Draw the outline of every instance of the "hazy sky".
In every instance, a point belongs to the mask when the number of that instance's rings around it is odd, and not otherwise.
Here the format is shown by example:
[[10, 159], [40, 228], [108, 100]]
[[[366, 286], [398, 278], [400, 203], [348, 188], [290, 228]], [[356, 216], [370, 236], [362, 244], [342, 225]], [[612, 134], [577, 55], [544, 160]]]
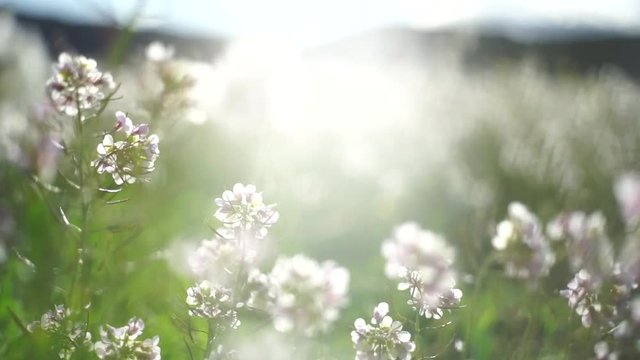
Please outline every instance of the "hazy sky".
[[234, 36], [248, 36], [257, 34], [288, 38], [298, 43], [309, 44], [319, 43], [380, 26], [403, 25], [421, 28], [434, 27], [464, 21], [489, 19], [521, 23], [539, 23], [552, 22], [556, 24], [597, 26], [637, 32], [640, 28], [640, 0], [310, 0], [135, 0], [0, 0], [0, 5], [4, 3], [13, 8], [54, 17], [60, 17], [85, 22], [99, 21], [101, 14], [113, 14], [122, 21], [132, 13], [137, 4], [143, 4], [143, 26], [158, 27]]

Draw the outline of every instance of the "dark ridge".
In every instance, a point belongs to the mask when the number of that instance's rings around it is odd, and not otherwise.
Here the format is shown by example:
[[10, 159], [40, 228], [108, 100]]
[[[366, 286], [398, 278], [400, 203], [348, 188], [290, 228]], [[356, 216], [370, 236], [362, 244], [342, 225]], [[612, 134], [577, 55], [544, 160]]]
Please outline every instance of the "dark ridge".
[[63, 51], [70, 51], [85, 54], [92, 57], [102, 58], [108, 56], [108, 51], [119, 42], [125, 44], [122, 50], [124, 54], [135, 52], [141, 53], [148, 44], [154, 41], [158, 41], [174, 47], [177, 55], [194, 60], [209, 61], [214, 58], [223, 50], [225, 42], [223, 39], [210, 36], [188, 36], [156, 31], [137, 31], [130, 33], [126, 30], [115, 26], [103, 25], [70, 24], [54, 19], [47, 19], [19, 14], [14, 14], [18, 23], [41, 34], [49, 52], [52, 57]]
[[448, 61], [447, 54], [461, 54], [464, 63], [471, 71], [491, 68], [525, 60], [533, 59], [545, 69], [551, 72], [569, 71], [584, 74], [598, 71], [605, 67], [613, 67], [621, 70], [636, 80], [640, 80], [640, 36], [631, 36], [623, 34], [599, 32], [592, 38], [585, 35], [574, 38], [562, 36], [536, 41], [523, 41], [491, 31], [474, 28], [457, 27], [430, 31], [420, 31], [403, 28], [391, 28], [371, 31], [350, 37], [309, 51], [307, 56], [323, 56], [347, 58], [354, 61], [380, 65], [403, 61], [424, 64], [441, 60]]

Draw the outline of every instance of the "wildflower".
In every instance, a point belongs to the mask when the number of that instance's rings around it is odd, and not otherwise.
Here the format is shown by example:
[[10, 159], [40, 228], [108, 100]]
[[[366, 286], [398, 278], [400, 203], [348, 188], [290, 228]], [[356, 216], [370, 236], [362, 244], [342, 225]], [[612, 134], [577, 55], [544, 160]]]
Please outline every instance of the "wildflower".
[[505, 264], [505, 273], [510, 277], [525, 279], [534, 279], [548, 275], [549, 270], [555, 262], [555, 256], [547, 240], [544, 236], [538, 218], [533, 214], [521, 203], [513, 202], [508, 206], [508, 218], [500, 222], [496, 229], [496, 234], [492, 240], [493, 247], [502, 253]]
[[637, 288], [640, 283], [640, 240], [637, 233], [628, 236], [620, 254], [620, 255], [617, 265], [619, 268], [614, 273], [617, 278], [622, 281], [627, 288]]
[[398, 290], [409, 290], [411, 298], [407, 302], [413, 309], [419, 312], [419, 314], [428, 318], [440, 319], [444, 313], [443, 309], [451, 308], [459, 305], [461, 299], [463, 294], [460, 289], [455, 288], [455, 279], [452, 271], [448, 269], [439, 273], [428, 267], [423, 267], [418, 271], [412, 271], [406, 270], [402, 277], [402, 282], [398, 284]]
[[580, 316], [583, 326], [589, 328], [593, 323], [594, 317], [602, 311], [602, 305], [596, 301], [596, 291], [600, 284], [591, 275], [588, 271], [581, 269], [568, 284], [567, 289], [559, 291], [563, 297], [567, 298], [569, 306]]
[[618, 177], [615, 182], [614, 189], [614, 193], [623, 215], [627, 228], [631, 230], [637, 227], [638, 223], [640, 220], [640, 173], [634, 172], [629, 172]]
[[107, 96], [106, 92], [115, 88], [115, 84], [112, 77], [109, 73], [102, 73], [97, 67], [96, 61], [82, 56], [72, 56], [67, 53], [63, 53], [59, 55], [58, 62], [54, 67], [54, 75], [47, 83], [47, 91], [53, 105], [59, 113], [63, 113], [69, 116], [76, 116], [79, 111], [84, 111], [98, 108], [100, 104]]
[[428, 318], [442, 318], [444, 308], [449, 308], [458, 304], [462, 296], [462, 292], [456, 288], [456, 276], [453, 266], [454, 250], [443, 237], [422, 229], [415, 223], [406, 223], [397, 227], [394, 232], [394, 237], [385, 241], [382, 246], [382, 253], [386, 260], [385, 272], [388, 277], [398, 281], [398, 290], [409, 290], [410, 296], [409, 304], [422, 315]]
[[[116, 115], [117, 122], [112, 133], [105, 134], [101, 143], [97, 146], [98, 158], [91, 162], [91, 166], [95, 167], [99, 174], [107, 173], [111, 174], [116, 184], [121, 185], [125, 183], [133, 183], [139, 178], [155, 170], [155, 162], [159, 156], [159, 138], [156, 134], [148, 135], [149, 129], [147, 124], [134, 125], [130, 118], [122, 112], [118, 111]], [[120, 132], [124, 133], [123, 140], [114, 142], [113, 135]]]
[[237, 353], [238, 352], [232, 349], [231, 350], [227, 350], [223, 345], [218, 345], [215, 350], [212, 351], [206, 359], [207, 360], [231, 360], [236, 359], [238, 358]]
[[338, 317], [339, 310], [346, 302], [346, 296], [349, 280], [349, 274], [347, 270], [338, 266], [333, 261], [326, 261], [321, 264], [303, 255], [296, 255], [290, 258], [278, 258], [269, 276], [269, 293], [275, 300], [268, 309], [274, 319], [274, 327], [281, 332], [287, 332], [295, 328], [299, 329], [309, 336], [321, 331], [325, 331]]
[[33, 332], [39, 329], [47, 333], [57, 339], [61, 339], [56, 349], [60, 359], [70, 359], [73, 354], [79, 345], [90, 351], [92, 349], [91, 334], [86, 331], [86, 324], [78, 322], [73, 322], [71, 319], [72, 312], [63, 305], [55, 305], [54, 309], [50, 310], [43, 314], [40, 320], [32, 322], [26, 327], [29, 331]]
[[175, 47], [166, 45], [158, 41], [154, 41], [147, 46], [145, 50], [145, 56], [148, 61], [156, 63], [161, 63], [166, 62], [172, 60], [175, 52]]
[[610, 351], [609, 346], [606, 341], [601, 341], [597, 343], [596, 343], [594, 347], [594, 351], [596, 358], [596, 360], [617, 360], [619, 355], [615, 352]]
[[252, 238], [241, 236], [237, 238], [233, 237], [226, 237], [229, 234], [226, 234], [225, 238], [217, 237], [207, 240], [202, 240], [199, 247], [189, 256], [188, 261], [192, 271], [198, 278], [213, 281], [214, 283], [226, 286], [232, 286], [234, 282], [238, 281], [239, 274], [250, 269], [256, 256], [256, 251], [253, 246], [254, 242]]
[[449, 246], [444, 238], [432, 232], [421, 229], [419, 225], [413, 222], [409, 222], [401, 225], [395, 229], [393, 238], [384, 241], [382, 247], [382, 253], [386, 261], [385, 272], [388, 278], [396, 280], [399, 279], [406, 269], [416, 269], [423, 266], [430, 266], [436, 268], [448, 268], [452, 265], [455, 253], [453, 248]]
[[159, 337], [157, 336], [143, 340], [138, 340], [144, 329], [144, 321], [135, 317], [130, 319], [127, 325], [118, 328], [108, 325], [105, 327], [100, 327], [101, 340], [95, 343], [94, 349], [99, 359], [120, 359], [143, 360], [161, 360], [161, 350], [159, 346]]
[[575, 271], [585, 268], [593, 276], [603, 278], [611, 274], [613, 267], [613, 250], [606, 232], [606, 220], [600, 211], [588, 215], [583, 212], [573, 212], [566, 214], [561, 214], [555, 217], [547, 226], [547, 233], [551, 239], [557, 240], [566, 238], [567, 253], [571, 268]]
[[240, 323], [237, 317], [237, 313], [233, 301], [231, 290], [223, 287], [214, 287], [206, 280], [199, 283], [195, 286], [187, 289], [187, 295], [186, 302], [189, 307], [189, 315], [191, 316], [218, 320], [224, 327], [235, 329], [239, 327]]
[[216, 198], [215, 202], [218, 207], [214, 215], [219, 220], [228, 228], [238, 228], [252, 231], [256, 238], [264, 238], [269, 228], [279, 220], [279, 213], [274, 210], [275, 204], [269, 205], [265, 205], [263, 201], [262, 194], [256, 191], [256, 187], [252, 185], [245, 186], [237, 182], [234, 186], [232, 191], [224, 191], [221, 198]]
[[398, 359], [403, 360], [411, 359], [411, 354], [415, 349], [415, 344], [411, 339], [411, 333], [402, 330], [402, 325], [399, 321], [395, 321], [388, 315], [389, 311], [389, 307], [387, 303], [381, 301], [374, 309], [372, 319], [368, 325], [363, 318], [358, 318], [354, 323], [354, 329], [351, 333], [352, 341], [356, 350], [355, 360], [376, 360], [383, 359], [394, 360]]

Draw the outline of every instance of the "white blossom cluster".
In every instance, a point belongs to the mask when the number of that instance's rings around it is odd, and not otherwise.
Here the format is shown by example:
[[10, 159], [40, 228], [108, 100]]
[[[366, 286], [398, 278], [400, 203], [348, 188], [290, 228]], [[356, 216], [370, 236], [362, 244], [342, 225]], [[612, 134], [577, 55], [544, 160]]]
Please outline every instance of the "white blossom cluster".
[[566, 239], [567, 255], [569, 259], [569, 263], [573, 271], [577, 271], [581, 269], [586, 269], [591, 275], [599, 278], [603, 278], [609, 276], [613, 269], [613, 249], [606, 233], [606, 220], [601, 212], [595, 212], [589, 215], [580, 211], [557, 215], [551, 222], [547, 224], [547, 234], [551, 240], [559, 240]]
[[605, 341], [600, 341], [594, 345], [594, 351], [596, 360], [618, 360], [619, 357], [617, 352], [611, 350], [607, 342]]
[[257, 191], [254, 185], [245, 185], [238, 183], [234, 185], [232, 190], [224, 191], [221, 197], [214, 200], [218, 208], [214, 215], [226, 228], [239, 229], [250, 231], [257, 238], [264, 238], [267, 234], [268, 228], [277, 222], [279, 218], [279, 213], [274, 209], [276, 205], [265, 205], [262, 194]]
[[76, 116], [79, 111], [86, 111], [99, 108], [103, 100], [109, 95], [108, 91], [112, 90], [116, 87], [112, 77], [109, 73], [102, 73], [97, 67], [96, 61], [82, 56], [72, 56], [67, 53], [61, 53], [58, 59], [58, 63], [54, 65], [54, 75], [47, 83], [47, 91], [54, 107], [61, 113], [71, 116]]
[[209, 355], [205, 360], [233, 360], [238, 359], [238, 355], [237, 351], [232, 349], [228, 349], [222, 345], [218, 345]]
[[202, 240], [199, 247], [188, 256], [188, 263], [192, 272], [197, 278], [209, 280], [215, 284], [228, 287], [232, 286], [234, 282], [238, 281], [238, 277], [253, 267], [256, 256], [256, 251], [257, 245], [252, 237], [240, 233], [238, 237], [229, 234], [219, 229], [217, 233], [224, 234], [224, 238], [219, 236], [206, 240]]
[[614, 194], [620, 207], [623, 217], [628, 229], [632, 230], [636, 229], [640, 222], [640, 173], [636, 172], [628, 172], [618, 177], [614, 185]]
[[456, 275], [453, 265], [455, 251], [443, 237], [421, 228], [418, 224], [410, 222], [402, 224], [395, 229], [392, 238], [384, 241], [382, 247], [382, 253], [386, 260], [385, 273], [389, 278], [398, 282], [398, 290], [409, 290], [410, 298], [407, 303], [426, 318], [442, 318], [445, 309], [457, 306], [462, 298], [462, 291], [456, 288]]
[[59, 359], [70, 359], [73, 354], [77, 349], [78, 346], [82, 346], [85, 350], [91, 351], [93, 347], [91, 340], [91, 334], [86, 331], [86, 325], [79, 322], [73, 322], [71, 318], [72, 312], [63, 305], [55, 305], [53, 309], [48, 311], [42, 315], [40, 320], [31, 322], [27, 327], [30, 332], [41, 330], [57, 338], [62, 340], [58, 349], [57, 348]]
[[143, 340], [138, 339], [144, 329], [144, 321], [136, 317], [130, 319], [127, 325], [118, 328], [108, 325], [100, 328], [100, 333], [101, 339], [94, 344], [95, 352], [99, 359], [109, 359], [118, 360], [122, 359], [133, 360], [161, 360], [161, 350], [159, 346], [159, 337], [157, 336]]
[[568, 284], [566, 289], [560, 291], [560, 294], [568, 300], [568, 305], [581, 317], [581, 321], [584, 327], [591, 327], [594, 321], [594, 317], [598, 317], [602, 310], [602, 306], [597, 300], [595, 294], [601, 284], [595, 279], [591, 275], [588, 271], [581, 269]]
[[411, 354], [416, 348], [415, 344], [411, 339], [411, 334], [407, 331], [402, 330], [403, 325], [399, 321], [395, 321], [388, 315], [389, 311], [389, 307], [387, 303], [381, 302], [374, 308], [373, 315], [368, 325], [363, 318], [358, 318], [354, 323], [354, 329], [351, 333], [352, 341], [356, 350], [355, 360], [406, 360], [411, 359]]
[[640, 264], [640, 243], [638, 239], [638, 222], [640, 218], [640, 176], [635, 173], [629, 173], [617, 178], [614, 190], [627, 231], [626, 241], [618, 257], [614, 261], [614, 254], [606, 233], [604, 217], [598, 212], [588, 216], [581, 212], [576, 212], [556, 217], [547, 227], [548, 235], [553, 238], [568, 238], [567, 250], [570, 266], [580, 269], [564, 290], [560, 291], [561, 295], [567, 298], [569, 305], [581, 318], [583, 326], [595, 329], [602, 339], [594, 345], [595, 359], [614, 360], [621, 358], [638, 358], [640, 354]]
[[[214, 217], [223, 222], [223, 227], [216, 230], [216, 236], [211, 239], [201, 241], [200, 246], [188, 256], [188, 262], [192, 272], [199, 279], [205, 280], [217, 287], [224, 287], [228, 289], [247, 290], [232, 296], [238, 303], [247, 303], [252, 304], [249, 297], [253, 287], [261, 284], [256, 283], [255, 273], [267, 277], [257, 269], [256, 260], [258, 250], [262, 245], [260, 240], [265, 239], [269, 227], [277, 222], [279, 215], [274, 209], [275, 205], [264, 205], [261, 193], [256, 192], [256, 186], [234, 184], [233, 191], [225, 191], [220, 198], [216, 198], [215, 202], [218, 207]], [[263, 281], [260, 294], [266, 293], [268, 279]]]
[[296, 329], [301, 331], [310, 336], [327, 330], [332, 323], [338, 318], [339, 311], [345, 304], [349, 281], [349, 272], [331, 261], [320, 263], [315, 260], [299, 254], [289, 258], [283, 257], [278, 259], [268, 277], [268, 288], [269, 294], [274, 300], [268, 307], [268, 312], [272, 315], [276, 330], [286, 332]]
[[[132, 121], [125, 113], [118, 111], [115, 115], [117, 120], [114, 130], [110, 133], [105, 134], [102, 141], [97, 147], [98, 158], [91, 162], [91, 166], [96, 168], [99, 174], [108, 173], [112, 175], [113, 179], [117, 185], [128, 184], [134, 183], [138, 178], [154, 171], [156, 161], [159, 156], [159, 138], [156, 134], [149, 135], [149, 126], [145, 124], [134, 125]], [[114, 135], [122, 134], [122, 140], [114, 141]]]
[[222, 327], [235, 329], [239, 327], [240, 323], [236, 310], [237, 305], [234, 304], [231, 290], [227, 288], [212, 286], [209, 282], [205, 280], [192, 287], [188, 288], [186, 302], [189, 307], [189, 315], [192, 316], [210, 319], [214, 319], [220, 323]]
[[544, 235], [538, 218], [519, 202], [511, 202], [508, 207], [508, 218], [500, 222], [497, 226], [496, 233], [492, 240], [493, 247], [499, 251], [505, 264], [505, 271], [507, 276], [515, 278], [534, 280], [548, 275], [550, 269], [555, 262], [555, 255], [548, 241]]

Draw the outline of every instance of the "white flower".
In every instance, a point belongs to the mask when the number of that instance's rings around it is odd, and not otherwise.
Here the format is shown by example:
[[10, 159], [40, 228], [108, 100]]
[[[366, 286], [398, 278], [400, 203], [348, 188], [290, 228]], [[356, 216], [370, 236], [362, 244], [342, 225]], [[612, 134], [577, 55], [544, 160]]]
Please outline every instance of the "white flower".
[[266, 310], [273, 316], [275, 330], [286, 332], [296, 329], [302, 331], [307, 335], [312, 335], [318, 332], [327, 330], [332, 323], [338, 318], [339, 311], [346, 302], [349, 279], [349, 274], [347, 270], [330, 261], [326, 261], [321, 264], [303, 255], [296, 255], [290, 258], [279, 258], [268, 276], [269, 282], [269, 294], [274, 300]]
[[425, 266], [437, 268], [449, 268], [453, 262], [455, 253], [453, 247], [449, 246], [444, 238], [436, 234], [426, 230], [421, 229], [419, 225], [412, 222], [408, 222], [396, 227], [392, 238], [384, 241], [382, 245], [382, 254], [386, 259], [385, 272], [390, 279], [399, 279], [403, 273], [405, 269], [415, 270], [420, 267]]
[[86, 324], [78, 322], [71, 321], [72, 312], [63, 305], [55, 305], [54, 309], [49, 311], [42, 315], [40, 321], [34, 321], [26, 327], [31, 333], [40, 329], [59, 340], [53, 347], [58, 353], [59, 358], [64, 359], [70, 359], [78, 346], [82, 346], [88, 350], [92, 350], [91, 335], [86, 329]]
[[567, 239], [567, 253], [572, 270], [587, 269], [592, 276], [604, 278], [611, 274], [613, 269], [613, 250], [606, 233], [606, 220], [600, 211], [588, 215], [583, 212], [573, 212], [556, 216], [547, 226], [547, 232], [557, 240], [563, 239]]
[[454, 250], [443, 237], [429, 231], [421, 229], [416, 223], [404, 223], [395, 229], [393, 238], [385, 240], [382, 246], [382, 253], [386, 260], [385, 272], [388, 277], [399, 282], [398, 290], [409, 290], [410, 296], [409, 304], [422, 315], [428, 318], [440, 318], [443, 314], [443, 309], [458, 305], [463, 293], [456, 287], [456, 276], [453, 266]]
[[217, 284], [230, 287], [238, 280], [239, 273], [246, 273], [253, 265], [257, 251], [257, 245], [255, 239], [245, 232], [225, 231], [219, 228], [218, 233], [224, 236], [224, 238], [218, 236], [209, 240], [202, 240], [199, 247], [189, 256], [188, 263], [193, 273], [200, 279], [207, 279]]
[[492, 240], [493, 247], [502, 254], [507, 276], [524, 279], [535, 279], [548, 275], [550, 268], [555, 262], [555, 256], [548, 241], [544, 236], [538, 218], [521, 203], [513, 202], [508, 206], [508, 218], [500, 222], [496, 229], [496, 233]]
[[[105, 134], [102, 141], [97, 147], [98, 158], [91, 162], [91, 166], [95, 167], [99, 174], [106, 173], [111, 174], [114, 180], [117, 185], [130, 184], [134, 183], [139, 178], [155, 170], [155, 163], [159, 155], [159, 149], [158, 147], [159, 139], [157, 135], [148, 135], [149, 129], [147, 124], [134, 125], [132, 121], [127, 115], [119, 111], [116, 114], [116, 124], [112, 133]], [[117, 135], [120, 132], [124, 133], [123, 140], [114, 142], [113, 134]]]
[[158, 41], [154, 41], [147, 46], [145, 50], [145, 54], [148, 61], [155, 62], [165, 62], [170, 60], [173, 58], [175, 50], [173, 46], [168, 46]]
[[601, 311], [602, 306], [596, 300], [595, 293], [600, 285], [598, 281], [592, 277], [588, 271], [581, 269], [568, 284], [566, 289], [560, 291], [560, 295], [567, 298], [569, 306], [580, 316], [583, 326], [588, 328], [592, 325], [594, 316]]
[[47, 91], [54, 107], [60, 112], [70, 116], [76, 116], [79, 111], [85, 111], [98, 108], [108, 94], [106, 92], [115, 88], [115, 84], [112, 77], [109, 73], [103, 73], [98, 70], [96, 61], [82, 56], [72, 56], [66, 53], [61, 53], [58, 58], [58, 62], [54, 67], [54, 75], [47, 83]]
[[435, 272], [433, 268], [424, 267], [420, 270], [416, 271], [407, 271], [402, 275], [403, 282], [398, 284], [398, 290], [409, 290], [410, 298], [407, 302], [415, 310], [419, 312], [419, 314], [428, 318], [440, 319], [443, 315], [445, 309], [453, 308], [459, 305], [463, 294], [460, 289], [455, 288], [455, 279], [453, 271], [448, 269], [444, 271]]
[[192, 316], [216, 320], [222, 327], [235, 329], [239, 327], [240, 323], [237, 317], [237, 313], [235, 309], [237, 306], [234, 302], [232, 296], [232, 290], [221, 287], [214, 287], [206, 280], [199, 283], [195, 286], [187, 289], [187, 295], [186, 302], [189, 307], [189, 315]]
[[619, 355], [615, 352], [611, 352], [608, 345], [605, 341], [601, 341], [597, 343], [596, 343], [594, 347], [594, 352], [596, 356], [596, 360], [617, 360]]
[[640, 220], [640, 173], [634, 172], [630, 172], [622, 175], [617, 178], [614, 185], [614, 193], [620, 207], [623, 217], [628, 228], [632, 229], [635, 228]]
[[493, 237], [492, 242], [493, 247], [498, 250], [504, 250], [507, 246], [510, 241], [515, 237], [515, 228], [512, 222], [506, 220], [502, 220], [497, 226], [496, 235]]
[[108, 325], [105, 327], [100, 327], [100, 331], [101, 339], [94, 344], [94, 350], [99, 359], [110, 359], [117, 360], [121, 359], [142, 360], [161, 360], [161, 350], [159, 346], [159, 337], [157, 336], [142, 341], [137, 339], [142, 333], [144, 329], [144, 323], [141, 319], [133, 317], [129, 320], [128, 324], [122, 327], [118, 328]]
[[218, 208], [214, 215], [217, 219], [221, 221], [225, 227], [232, 228], [239, 228], [245, 230], [250, 230], [254, 232], [256, 238], [261, 238], [265, 237], [267, 233], [267, 229], [277, 222], [279, 218], [279, 213], [274, 210], [275, 205], [265, 205], [263, 201], [262, 194], [256, 191], [256, 187], [252, 185], [245, 186], [237, 182], [234, 186], [232, 191], [224, 191], [221, 198], [216, 198], [215, 202]]
[[415, 349], [415, 343], [411, 341], [411, 333], [402, 330], [402, 325], [399, 321], [395, 321], [388, 315], [389, 311], [389, 307], [387, 303], [381, 301], [374, 309], [372, 319], [368, 325], [363, 318], [358, 318], [354, 323], [354, 329], [351, 333], [352, 341], [356, 350], [355, 360], [380, 360], [384, 359], [393, 360], [407, 360], [411, 358], [411, 354]]

